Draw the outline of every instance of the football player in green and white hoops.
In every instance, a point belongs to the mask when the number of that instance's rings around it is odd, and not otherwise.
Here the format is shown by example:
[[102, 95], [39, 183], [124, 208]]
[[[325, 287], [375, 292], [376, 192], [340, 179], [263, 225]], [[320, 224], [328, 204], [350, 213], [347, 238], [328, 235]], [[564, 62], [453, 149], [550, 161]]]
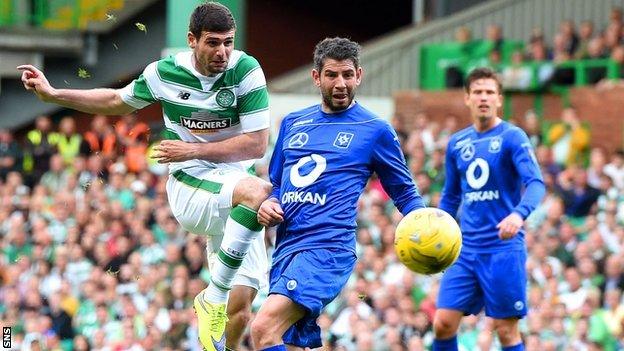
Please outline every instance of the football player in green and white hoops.
[[268, 267], [262, 227], [257, 220], [257, 209], [271, 191], [271, 185], [247, 172], [256, 160], [264, 155], [268, 141], [269, 125], [268, 96], [264, 74], [257, 60], [243, 52], [234, 49], [236, 25], [230, 10], [219, 3], [209, 2], [197, 7], [191, 15], [188, 36], [190, 50], [149, 64], [138, 78], [120, 90], [102, 88], [89, 90], [57, 89], [51, 86], [42, 72], [30, 64], [17, 67], [23, 71], [21, 79], [26, 90], [33, 91], [40, 100], [93, 114], [123, 115], [157, 102], [161, 103], [168, 137], [155, 148], [155, 157], [161, 163], [169, 163], [168, 196], [172, 212], [184, 229], [192, 233], [207, 235], [211, 283], [195, 298], [194, 305], [198, 318], [200, 342], [208, 350], [220, 350], [237, 348], [251, 312], [251, 304], [259, 288], [265, 284]]

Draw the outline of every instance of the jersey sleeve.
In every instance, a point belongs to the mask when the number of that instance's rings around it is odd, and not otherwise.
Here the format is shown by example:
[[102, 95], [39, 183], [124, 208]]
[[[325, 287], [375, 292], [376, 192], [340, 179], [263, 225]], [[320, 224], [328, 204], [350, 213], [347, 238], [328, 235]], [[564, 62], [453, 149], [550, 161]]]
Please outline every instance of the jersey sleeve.
[[521, 179], [525, 189], [520, 201], [513, 211], [521, 215], [525, 220], [533, 210], [538, 206], [545, 194], [545, 188], [539, 166], [532, 146], [525, 132], [518, 128], [511, 135], [510, 151], [513, 163]]
[[396, 134], [387, 122], [380, 132], [375, 145], [373, 147], [372, 161], [373, 169], [378, 175], [384, 189], [389, 195], [400, 212], [405, 215], [414, 210], [425, 207], [422, 197], [419, 194], [408, 169]]
[[265, 76], [257, 60], [251, 56], [245, 55], [237, 66], [236, 71], [237, 76], [241, 77], [238, 90], [237, 103], [240, 120], [243, 132], [251, 132], [268, 128], [270, 119], [269, 114], [269, 106], [268, 93]]
[[439, 207], [440, 208], [454, 217], [457, 215], [457, 211], [461, 203], [461, 180], [460, 175], [455, 165], [456, 165], [455, 157], [453, 152], [455, 145], [454, 139], [451, 139], [447, 146], [445, 158], [445, 181], [441, 196]]
[[269, 167], [269, 179], [273, 187], [271, 194], [268, 198], [275, 198], [279, 200], [280, 198], [281, 177], [282, 177], [284, 159], [283, 150], [283, 141], [286, 128], [287, 121], [285, 117], [282, 121], [279, 132], [272, 155], [270, 160]]
[[145, 68], [141, 75], [126, 86], [118, 90], [121, 98], [125, 103], [137, 109], [143, 108], [157, 101], [158, 100], [157, 96], [153, 93], [153, 90], [150, 86], [149, 81], [154, 81], [157, 77], [156, 66], [157, 68], [157, 62], [153, 62]]

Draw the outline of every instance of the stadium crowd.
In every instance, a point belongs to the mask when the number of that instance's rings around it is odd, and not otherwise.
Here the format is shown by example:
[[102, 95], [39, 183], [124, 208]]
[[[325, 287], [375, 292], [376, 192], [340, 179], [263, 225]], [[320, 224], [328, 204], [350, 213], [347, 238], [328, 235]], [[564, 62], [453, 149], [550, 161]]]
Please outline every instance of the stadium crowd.
[[[0, 290], [0, 318], [3, 326], [12, 326], [13, 348], [25, 350], [49, 349], [110, 350], [198, 349], [192, 300], [209, 279], [202, 242], [205, 238], [182, 232], [169, 211], [165, 192], [166, 168], [149, 160], [149, 127], [127, 115], [112, 126], [103, 115], [93, 118], [90, 130], [77, 134], [72, 117], [63, 118], [56, 132], [48, 117], [38, 117], [35, 128], [27, 134], [22, 148], [7, 130], [0, 133], [1, 186], [0, 225], [2, 286]], [[522, 324], [528, 350], [616, 350], [624, 347], [624, 225], [624, 152], [607, 155], [600, 149], [590, 149], [587, 166], [581, 166], [566, 156], [573, 148], [546, 145], [536, 136], [536, 153], [549, 190], [546, 198], [527, 223], [527, 244], [529, 251], [529, 315]], [[393, 249], [394, 229], [400, 218], [378, 181], [372, 180], [360, 200], [358, 223], [358, 264], [345, 290], [320, 318], [327, 345], [336, 350], [420, 350], [429, 347], [433, 337], [431, 327], [439, 276], [421, 276], [411, 273], [397, 261]], [[430, 205], [435, 207], [444, 179], [444, 148], [448, 136], [459, 127], [451, 115], [443, 125], [428, 121], [426, 114], [419, 114], [414, 130], [399, 132], [403, 139], [404, 152], [421, 192]], [[486, 317], [469, 317], [462, 325], [459, 340], [463, 350], [496, 348]], [[141, 157], [131, 157], [130, 147], [142, 150]], [[261, 162], [256, 171], [266, 177], [266, 164]], [[262, 302], [262, 295], [256, 301], [256, 308]], [[271, 243], [271, 230], [266, 237]]]
[[[37, 118], [35, 128], [17, 142], [7, 129], [0, 132], [0, 325], [12, 327], [12, 348], [19, 350], [199, 350], [195, 315], [192, 309], [193, 297], [203, 289], [211, 277], [206, 267], [205, 238], [182, 231], [169, 210], [165, 190], [167, 168], [149, 159], [150, 147], [158, 140], [147, 125], [128, 114], [113, 124], [104, 116], [94, 116], [89, 129], [79, 134], [73, 117], [64, 117], [56, 127], [46, 115]], [[553, 126], [546, 135], [541, 133], [540, 118], [531, 113], [515, 122], [527, 131], [534, 145], [548, 191], [546, 198], [526, 223], [529, 282], [528, 302], [530, 313], [521, 323], [527, 350], [624, 350], [624, 150], [608, 154], [602, 149], [590, 149], [589, 134], [572, 108], [562, 112], [561, 127]], [[393, 247], [394, 231], [400, 217], [377, 180], [372, 179], [360, 199], [358, 219], [358, 264], [346, 288], [319, 318], [328, 350], [426, 350], [433, 340], [432, 321], [440, 276], [422, 276], [412, 273], [397, 261]], [[419, 113], [412, 130], [403, 130], [396, 124], [408, 163], [422, 195], [430, 206], [436, 206], [444, 180], [444, 151], [449, 135], [461, 128], [453, 115], [441, 124], [430, 121], [425, 113]], [[488, 318], [471, 316], [462, 323], [459, 338], [461, 350], [498, 349]], [[594, 47], [582, 33], [571, 55]], [[258, 175], [267, 178], [266, 159], [256, 166]], [[261, 293], [254, 304], [257, 309], [265, 296]], [[615, 29], [606, 30], [604, 42], [609, 45], [608, 37]], [[621, 12], [617, 32], [621, 44]], [[266, 241], [271, 245], [273, 234], [269, 229]], [[611, 47], [612, 54], [622, 46]]]

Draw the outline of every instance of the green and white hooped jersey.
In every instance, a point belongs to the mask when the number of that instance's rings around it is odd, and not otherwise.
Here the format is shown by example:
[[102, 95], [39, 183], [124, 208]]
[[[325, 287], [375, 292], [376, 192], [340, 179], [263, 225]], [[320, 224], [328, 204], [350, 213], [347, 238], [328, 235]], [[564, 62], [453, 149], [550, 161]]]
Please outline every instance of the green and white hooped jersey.
[[[224, 140], [241, 134], [269, 128], [268, 94], [264, 74], [257, 60], [241, 51], [232, 50], [226, 71], [211, 77], [200, 74], [194, 67], [191, 60], [192, 51], [182, 52], [149, 64], [140, 76], [125, 87], [119, 90], [121, 97], [125, 103], [139, 109], [159, 101], [162, 106], [165, 125], [168, 139], [175, 139], [190, 142], [214, 142]], [[211, 168], [233, 167], [245, 171], [254, 164], [254, 160], [231, 163], [214, 163], [203, 160], [191, 160], [183, 162], [170, 164], [170, 172], [192, 167]]]

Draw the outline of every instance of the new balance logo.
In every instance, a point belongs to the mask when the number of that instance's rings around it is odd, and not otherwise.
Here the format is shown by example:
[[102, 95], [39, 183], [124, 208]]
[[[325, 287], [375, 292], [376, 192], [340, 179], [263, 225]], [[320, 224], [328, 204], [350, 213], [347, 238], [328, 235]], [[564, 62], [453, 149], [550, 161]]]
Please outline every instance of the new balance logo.
[[179, 98], [183, 100], [187, 100], [189, 99], [191, 94], [188, 92], [180, 91], [178, 95], [177, 94], [178, 98]]

